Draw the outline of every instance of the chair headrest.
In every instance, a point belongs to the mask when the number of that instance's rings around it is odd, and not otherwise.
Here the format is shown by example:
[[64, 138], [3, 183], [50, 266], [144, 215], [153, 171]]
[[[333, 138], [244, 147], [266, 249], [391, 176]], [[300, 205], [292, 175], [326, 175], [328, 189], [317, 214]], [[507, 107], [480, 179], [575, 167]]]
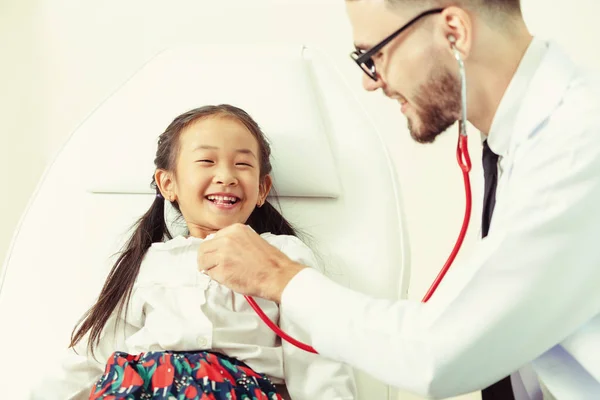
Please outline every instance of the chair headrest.
[[154, 171], [153, 161], [159, 135], [178, 114], [203, 105], [228, 103], [244, 109], [258, 122], [271, 144], [274, 186], [281, 197], [317, 197], [336, 198], [340, 193], [339, 179], [323, 121], [319, 100], [316, 96], [311, 78], [310, 61], [303, 57], [303, 47], [270, 47], [263, 58], [250, 57], [250, 50], [229, 46], [222, 48], [212, 46], [192, 47], [188, 46], [168, 50], [160, 54], [123, 85], [86, 120], [79, 129], [79, 135], [84, 138], [89, 153], [84, 155], [87, 167], [85, 187], [92, 193], [153, 193], [150, 184]]

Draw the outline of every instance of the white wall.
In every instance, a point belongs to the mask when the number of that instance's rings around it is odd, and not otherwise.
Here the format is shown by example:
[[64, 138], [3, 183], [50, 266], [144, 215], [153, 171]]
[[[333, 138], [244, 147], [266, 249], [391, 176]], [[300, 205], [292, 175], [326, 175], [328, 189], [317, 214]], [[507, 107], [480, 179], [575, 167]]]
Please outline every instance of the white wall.
[[[434, 145], [424, 146], [412, 143], [396, 104], [386, 101], [381, 94], [362, 93], [360, 72], [347, 57], [352, 45], [350, 29], [345, 18], [343, 0], [247, 0], [173, 0], [168, 2], [157, 0], [28, 0], [0, 0], [0, 160], [3, 188], [0, 198], [0, 260], [4, 258], [13, 232], [45, 164], [50, 161], [68, 136], [95, 106], [115, 89], [143, 63], [165, 47], [184, 42], [262, 42], [293, 41], [321, 47], [329, 53], [347, 78], [356, 82], [355, 89], [387, 141], [402, 181], [412, 256], [411, 298], [420, 298], [447, 257], [461, 224], [464, 200], [462, 181], [454, 156], [456, 136], [453, 130]], [[525, 16], [534, 32], [559, 39], [576, 60], [595, 68], [600, 67], [600, 56], [596, 50], [600, 30], [595, 23], [600, 7], [596, 0], [581, 0], [567, 9], [558, 6], [565, 3], [538, 0], [523, 0]], [[472, 175], [475, 194], [481, 185], [479, 158], [478, 134], [471, 129], [470, 146], [475, 166]], [[478, 228], [480, 206], [475, 204], [470, 233], [460, 257], [464, 257], [473, 245]], [[477, 393], [467, 398], [479, 398]]]
[[39, 73], [43, 68], [35, 62], [39, 57], [39, 50], [43, 44], [36, 28], [37, 19], [33, 14], [39, 2], [33, 1], [27, 2], [7, 1], [2, 0], [0, 4], [0, 170], [2, 174], [2, 187], [0, 194], [0, 261], [4, 259], [14, 228], [37, 182], [47, 160], [43, 144], [49, 129], [45, 129], [41, 117], [46, 105], [39, 95], [42, 80]]

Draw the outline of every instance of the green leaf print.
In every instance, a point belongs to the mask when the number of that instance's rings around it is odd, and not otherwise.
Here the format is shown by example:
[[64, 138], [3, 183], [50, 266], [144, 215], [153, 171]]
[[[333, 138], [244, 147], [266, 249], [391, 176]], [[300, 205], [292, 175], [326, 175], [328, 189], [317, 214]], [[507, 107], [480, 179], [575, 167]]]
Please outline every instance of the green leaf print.
[[187, 373], [187, 374], [192, 375], [192, 368], [189, 361], [186, 360], [183, 364], [184, 368]]
[[148, 380], [148, 374], [146, 369], [143, 365], [139, 364], [136, 364], [136, 369], [138, 373], [143, 381], [143, 382], [147, 382]]
[[149, 370], [144, 380], [144, 389], [147, 390], [151, 382], [151, 378], [156, 370], [157, 365], [155, 362]]
[[180, 361], [178, 357], [174, 357], [173, 359], [173, 363], [175, 367], [177, 375], [181, 375], [182, 366]]
[[238, 367], [232, 364], [228, 361], [224, 359], [219, 360], [219, 361], [222, 365], [228, 369], [235, 371], [233, 372], [238, 372]]
[[112, 383], [111, 388], [112, 391], [116, 391], [121, 385], [123, 379], [124, 373], [124, 368], [118, 365], [114, 365], [113, 369], [114, 373], [116, 376]]

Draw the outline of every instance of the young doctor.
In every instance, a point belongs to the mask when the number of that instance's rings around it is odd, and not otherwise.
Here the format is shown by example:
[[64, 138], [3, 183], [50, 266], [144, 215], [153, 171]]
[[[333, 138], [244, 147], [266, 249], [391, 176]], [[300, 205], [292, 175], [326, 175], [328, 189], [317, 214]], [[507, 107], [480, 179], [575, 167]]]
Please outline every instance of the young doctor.
[[483, 239], [468, 261], [451, 269], [447, 277], [454, 285], [442, 285], [439, 294], [426, 303], [377, 299], [346, 289], [313, 270], [293, 262], [242, 224], [221, 230], [214, 239], [203, 243], [199, 253], [198, 267], [236, 291], [280, 302], [283, 311], [310, 333], [311, 343], [320, 354], [353, 365], [395, 386], [436, 399], [483, 389], [483, 399], [600, 399], [600, 99], [600, 84], [579, 70], [557, 45], [531, 36], [523, 21], [519, 0], [347, 0], [346, 5], [357, 51], [352, 55], [365, 73], [362, 81], [366, 90], [382, 90], [386, 96], [398, 102], [406, 117], [412, 137], [419, 142], [429, 143], [461, 117], [461, 84], [456, 50], [465, 65], [467, 118], [482, 134], [486, 192], [482, 225]]

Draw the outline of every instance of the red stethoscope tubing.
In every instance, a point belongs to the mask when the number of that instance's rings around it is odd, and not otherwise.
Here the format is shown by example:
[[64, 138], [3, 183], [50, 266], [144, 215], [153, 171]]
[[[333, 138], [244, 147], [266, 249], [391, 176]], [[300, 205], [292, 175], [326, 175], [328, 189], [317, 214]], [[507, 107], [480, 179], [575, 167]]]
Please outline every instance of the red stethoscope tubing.
[[[468, 151], [467, 138], [466, 134], [459, 134], [456, 154], [458, 163], [463, 175], [466, 199], [465, 212], [463, 223], [458, 238], [452, 251], [443, 267], [435, 279], [421, 302], [427, 302], [434, 293], [443, 279], [452, 264], [462, 245], [467, 231], [470, 219], [472, 206], [472, 198], [469, 174], [471, 167], [471, 161]], [[248, 296], [244, 296], [253, 309], [268, 327], [284, 340], [297, 347], [308, 352], [318, 354], [314, 348], [299, 341], [291, 337], [284, 332], [274, 323], [267, 316], [252, 297]]]

